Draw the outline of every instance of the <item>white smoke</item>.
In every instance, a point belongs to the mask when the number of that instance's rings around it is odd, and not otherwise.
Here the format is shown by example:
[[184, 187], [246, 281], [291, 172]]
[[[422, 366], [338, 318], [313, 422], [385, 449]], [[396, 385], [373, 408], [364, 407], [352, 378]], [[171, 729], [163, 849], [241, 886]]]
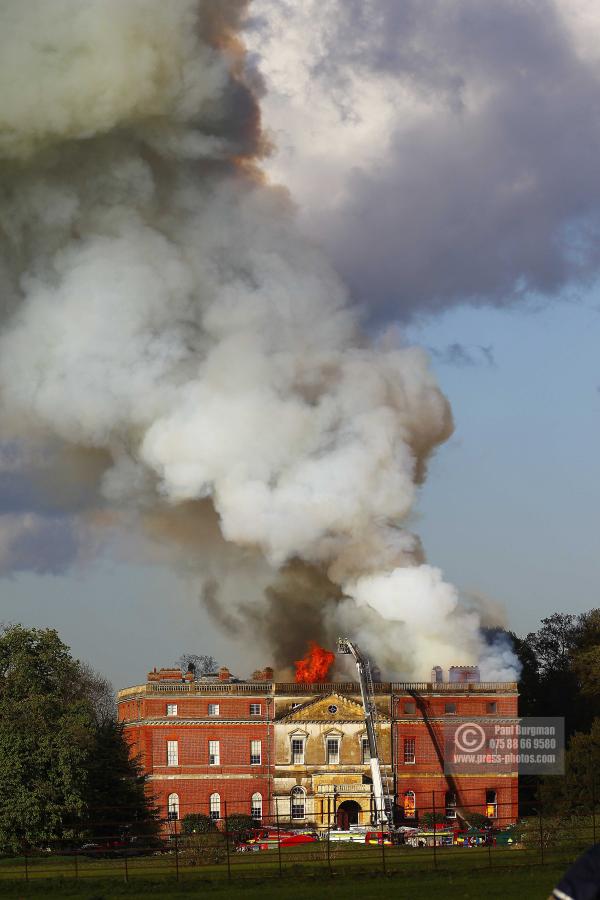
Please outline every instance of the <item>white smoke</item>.
[[362, 337], [344, 288], [318, 249], [299, 237], [286, 193], [263, 184], [252, 163], [262, 146], [252, 91], [253, 75], [244, 69], [234, 34], [246, 4], [239, 2], [136, 0], [53, 0], [10, 0], [2, 5], [0, 66], [10, 68], [9, 89], [0, 96], [0, 153], [3, 159], [2, 252], [5, 259], [5, 320], [0, 340], [0, 386], [3, 411], [14, 433], [30, 440], [54, 437], [74, 446], [104, 450], [112, 461], [101, 477], [105, 503], [147, 511], [209, 501], [218, 515], [223, 539], [253, 554], [259, 551], [275, 570], [295, 559], [324, 571], [345, 594], [329, 621], [355, 633], [391, 673], [422, 676], [433, 663], [471, 662], [484, 652], [477, 615], [462, 610], [455, 590], [420, 561], [418, 541], [400, 526], [410, 513], [428, 454], [451, 433], [451, 412], [431, 373], [425, 353], [388, 338], [373, 346]]

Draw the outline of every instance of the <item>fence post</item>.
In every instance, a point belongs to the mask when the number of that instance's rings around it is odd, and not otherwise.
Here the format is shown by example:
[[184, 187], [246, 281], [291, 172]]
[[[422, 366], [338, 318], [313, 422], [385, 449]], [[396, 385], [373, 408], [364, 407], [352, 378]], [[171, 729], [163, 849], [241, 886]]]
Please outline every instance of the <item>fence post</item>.
[[24, 858], [25, 874], [25, 878], [26, 882], [29, 880], [28, 863], [27, 848], [24, 848]]
[[594, 839], [594, 845], [596, 842], [596, 775], [595, 771], [592, 771], [592, 832]]
[[77, 881], [79, 876], [78, 873], [78, 860], [77, 849], [75, 849], [74, 852], [74, 862], [75, 874], [75, 878]]
[[175, 859], [176, 879], [177, 883], [179, 880], [179, 859], [178, 844], [178, 840], [177, 821], [175, 821], [174, 831], [175, 843]]
[[545, 859], [544, 861], [543, 830], [543, 818], [541, 796], [541, 792], [538, 787], [538, 812], [539, 824], [540, 846], [540, 860], [542, 865], [544, 865]]
[[276, 824], [277, 826], [277, 840], [278, 858], [279, 876], [282, 877], [282, 869], [281, 846], [281, 837], [280, 833], [279, 816], [278, 799], [279, 798], [275, 797]]
[[330, 875], [332, 875], [331, 859], [330, 846], [331, 822], [331, 811], [330, 807], [329, 798], [327, 800], [328, 808], [327, 817], [327, 859], [328, 867]]
[[227, 872], [228, 876], [228, 881], [231, 881], [231, 863], [230, 859], [229, 836], [228, 816], [227, 809], [227, 802], [225, 799], [224, 804], [224, 817], [225, 825], [226, 847]]
[[385, 823], [381, 822], [375, 827], [380, 829], [381, 838], [382, 860], [382, 870], [384, 875], [388, 874], [387, 873], [386, 863], [385, 846], [385, 830], [384, 832]]
[[123, 858], [124, 860], [124, 879], [127, 884], [128, 881], [128, 860], [126, 852], [126, 850]]
[[432, 809], [433, 831], [433, 854], [434, 868], [437, 868], [437, 853], [436, 830], [436, 817], [435, 794], [435, 789], [432, 792]]

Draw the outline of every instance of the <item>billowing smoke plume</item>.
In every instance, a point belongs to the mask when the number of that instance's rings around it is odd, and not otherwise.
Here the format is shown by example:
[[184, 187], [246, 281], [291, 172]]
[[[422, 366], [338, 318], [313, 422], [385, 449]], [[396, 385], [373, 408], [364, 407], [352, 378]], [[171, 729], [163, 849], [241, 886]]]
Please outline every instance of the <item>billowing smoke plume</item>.
[[[484, 650], [476, 614], [462, 610], [455, 590], [423, 562], [418, 540], [405, 528], [429, 454], [452, 432], [451, 412], [429, 369], [425, 353], [388, 335], [374, 346], [363, 337], [344, 288], [318, 249], [299, 237], [286, 191], [265, 184], [256, 165], [266, 146], [260, 132], [256, 98], [260, 83], [247, 64], [236, 36], [245, 10], [244, 2], [204, 0], [93, 0], [8, 0], [2, 6], [0, 153], [2, 160], [3, 327], [0, 342], [0, 391], [7, 434], [21, 446], [61, 446], [94, 456], [87, 510], [138, 517], [150, 533], [166, 533], [187, 563], [202, 570], [213, 610], [227, 601], [213, 585], [231, 578], [232, 571], [257, 573], [256, 583], [273, 582], [258, 614], [253, 588], [221, 616], [226, 627], [254, 618], [257, 632], [268, 632], [275, 646], [285, 643], [288, 663], [302, 655], [304, 636], [331, 638], [339, 628], [355, 636], [390, 674], [424, 674], [433, 663], [473, 662]], [[306, 590], [318, 583], [319, 604], [307, 622], [306, 605], [286, 600], [286, 588], [300, 573]], [[284, 637], [263, 621], [274, 609], [287, 622]]]

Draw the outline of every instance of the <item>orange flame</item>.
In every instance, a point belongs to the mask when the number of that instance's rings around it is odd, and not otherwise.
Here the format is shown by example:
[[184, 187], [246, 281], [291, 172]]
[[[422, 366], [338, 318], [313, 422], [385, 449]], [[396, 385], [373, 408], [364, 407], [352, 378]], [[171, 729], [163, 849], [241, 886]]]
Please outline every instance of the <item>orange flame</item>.
[[335, 659], [334, 653], [321, 647], [314, 641], [309, 641], [308, 651], [303, 659], [295, 661], [296, 670], [295, 681], [299, 683], [310, 683], [326, 681], [328, 676], [329, 671]]

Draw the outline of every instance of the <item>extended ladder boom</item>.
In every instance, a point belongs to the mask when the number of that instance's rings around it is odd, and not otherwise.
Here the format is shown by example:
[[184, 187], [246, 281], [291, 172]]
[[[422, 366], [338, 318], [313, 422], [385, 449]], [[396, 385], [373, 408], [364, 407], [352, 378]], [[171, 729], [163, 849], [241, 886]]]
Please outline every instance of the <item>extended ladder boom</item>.
[[382, 775], [378, 752], [375, 727], [376, 713], [374, 702], [369, 695], [367, 676], [368, 672], [368, 664], [357, 646], [347, 639], [339, 638], [337, 648], [339, 653], [352, 655], [356, 664], [358, 674], [365, 719], [369, 749], [375, 807], [376, 825], [388, 825], [389, 822], [385, 799]]

